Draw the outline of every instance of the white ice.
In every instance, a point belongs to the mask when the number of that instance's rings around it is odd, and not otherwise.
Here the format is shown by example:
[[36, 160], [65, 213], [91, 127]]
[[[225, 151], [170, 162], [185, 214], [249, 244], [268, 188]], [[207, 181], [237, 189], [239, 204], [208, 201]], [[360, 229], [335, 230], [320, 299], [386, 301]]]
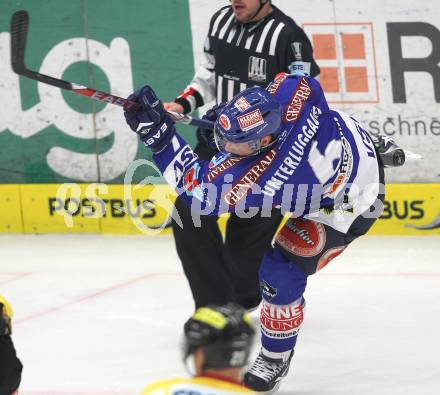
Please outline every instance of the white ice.
[[[0, 236], [0, 293], [9, 298], [15, 310], [15, 344], [25, 367], [20, 395], [137, 395], [148, 384], [157, 379], [186, 376], [180, 358], [180, 343], [183, 324], [193, 310], [192, 298], [175, 252], [172, 237], [124, 237], [69, 235], [45, 236]], [[396, 395], [407, 394], [440, 395], [440, 237], [420, 237], [365, 237], [357, 241], [321, 272], [310, 278], [306, 293], [307, 303], [306, 319], [300, 334], [289, 376], [284, 381], [278, 395]]]

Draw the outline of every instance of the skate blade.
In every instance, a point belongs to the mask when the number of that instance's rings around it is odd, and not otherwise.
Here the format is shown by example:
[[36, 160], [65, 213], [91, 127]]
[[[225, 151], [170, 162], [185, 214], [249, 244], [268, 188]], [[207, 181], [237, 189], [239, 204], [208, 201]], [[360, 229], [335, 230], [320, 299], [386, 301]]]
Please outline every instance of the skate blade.
[[405, 157], [406, 161], [415, 161], [423, 159], [423, 156], [412, 152], [404, 149]]
[[276, 393], [279, 389], [281, 382], [281, 380], [277, 382], [272, 390], [265, 392], [261, 392], [261, 394], [267, 395], [271, 395]]

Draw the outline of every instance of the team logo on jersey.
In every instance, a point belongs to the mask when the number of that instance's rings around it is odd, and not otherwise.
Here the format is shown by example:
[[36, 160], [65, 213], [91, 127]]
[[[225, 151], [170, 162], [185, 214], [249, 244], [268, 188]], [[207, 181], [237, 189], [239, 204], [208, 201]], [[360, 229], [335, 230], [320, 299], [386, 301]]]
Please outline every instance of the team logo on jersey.
[[260, 282], [260, 288], [262, 293], [267, 297], [269, 301], [273, 299], [277, 294], [278, 293], [278, 289], [271, 286], [267, 281], [264, 280]]
[[231, 127], [231, 125], [229, 117], [224, 114], [221, 114], [219, 118], [219, 123], [222, 127], [225, 130], [229, 130]]
[[183, 181], [183, 190], [187, 196], [193, 196], [199, 200], [203, 202], [204, 200], [209, 206], [211, 203], [204, 193], [204, 187], [203, 183], [199, 178], [199, 174], [200, 166], [197, 164], [195, 164], [185, 173]]
[[312, 257], [318, 255], [324, 248], [326, 241], [326, 232], [324, 226], [320, 223], [314, 221], [297, 218], [290, 218], [276, 237], [276, 243], [286, 250], [288, 252], [294, 255], [305, 257]]
[[242, 131], [247, 131], [260, 125], [264, 123], [264, 120], [262, 115], [260, 109], [255, 109], [257, 110], [251, 111], [252, 112], [237, 117], [237, 120]]
[[296, 61], [298, 61], [302, 60], [302, 48], [303, 44], [300, 42], [292, 42], [291, 44], [291, 48], [292, 50]]
[[238, 110], [242, 112], [248, 109], [250, 106], [249, 102], [243, 97], [241, 97], [235, 102], [235, 106]]
[[192, 167], [190, 170], [185, 173], [184, 180], [184, 184], [183, 186], [185, 191], [191, 192], [200, 185], [198, 178], [197, 180], [196, 168]]
[[251, 56], [249, 59], [248, 76], [249, 80], [260, 82], [262, 82], [266, 81], [267, 77], [267, 60], [262, 58]]
[[[212, 166], [208, 166], [210, 169], [207, 175], [207, 178], [209, 182], [211, 182], [225, 171], [233, 166], [237, 163], [241, 161], [243, 158], [238, 158], [232, 157], [225, 160], [224, 160], [216, 165]], [[222, 159], [225, 159], [224, 155]]]

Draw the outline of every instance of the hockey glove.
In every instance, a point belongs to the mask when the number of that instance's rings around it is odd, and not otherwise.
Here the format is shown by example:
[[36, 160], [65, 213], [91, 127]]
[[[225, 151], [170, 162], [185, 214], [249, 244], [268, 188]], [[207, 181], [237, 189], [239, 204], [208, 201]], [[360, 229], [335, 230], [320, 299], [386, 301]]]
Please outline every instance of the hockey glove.
[[[213, 130], [199, 128], [197, 131], [198, 138], [211, 148], [217, 149], [214, 139], [214, 135]], [[223, 102], [216, 105], [207, 111], [205, 115], [201, 119], [212, 121], [210, 122], [215, 122], [223, 110], [227, 102]]]
[[162, 102], [157, 97], [152, 88], [147, 85], [136, 91], [128, 97], [128, 100], [141, 104], [138, 109], [125, 109], [124, 114], [127, 123], [131, 129], [137, 133], [144, 144], [154, 152], [160, 152], [168, 145], [175, 133], [174, 121], [169, 117], [164, 109]]

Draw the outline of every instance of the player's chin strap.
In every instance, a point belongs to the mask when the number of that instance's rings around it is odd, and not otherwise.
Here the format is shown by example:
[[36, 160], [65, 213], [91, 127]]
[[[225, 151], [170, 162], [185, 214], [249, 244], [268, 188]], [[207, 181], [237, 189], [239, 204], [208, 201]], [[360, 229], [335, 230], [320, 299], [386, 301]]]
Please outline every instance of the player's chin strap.
[[[196, 373], [196, 371], [194, 361], [194, 357], [190, 358], [192, 356], [190, 355], [186, 355], [183, 359], [184, 368], [187, 373], [190, 377], [195, 377]], [[188, 360], [192, 359], [192, 370], [191, 367], [191, 362]]]
[[269, 2], [270, 4], [270, 0], [260, 0], [260, 5], [256, 12], [255, 13], [250, 19], [251, 20], [253, 20], [258, 14], [262, 9], [263, 8], [265, 4]]
[[[191, 377], [195, 377], [198, 375], [197, 374], [194, 361], [194, 355], [192, 354], [193, 355], [189, 355], [183, 359], [184, 364], [184, 368], [187, 374]], [[206, 366], [203, 366], [202, 374], [206, 369]]]

